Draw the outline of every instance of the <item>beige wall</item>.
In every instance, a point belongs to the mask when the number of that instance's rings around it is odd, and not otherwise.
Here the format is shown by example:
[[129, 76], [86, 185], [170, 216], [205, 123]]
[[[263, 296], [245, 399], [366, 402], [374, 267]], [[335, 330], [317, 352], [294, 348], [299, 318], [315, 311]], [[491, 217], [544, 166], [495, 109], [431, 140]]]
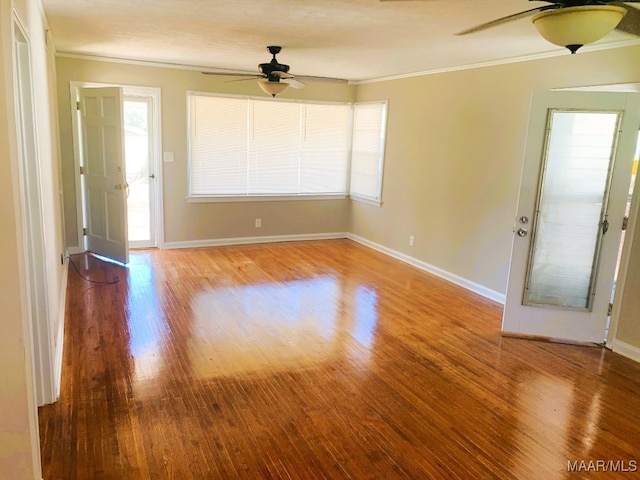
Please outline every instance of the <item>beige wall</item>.
[[[73, 151], [70, 106], [70, 82], [100, 82], [125, 85], [160, 87], [162, 97], [162, 131], [163, 151], [174, 152], [174, 162], [163, 164], [163, 182], [165, 221], [164, 238], [166, 242], [187, 242], [261, 236], [346, 232], [348, 228], [348, 200], [217, 203], [187, 203], [187, 133], [186, 92], [190, 90], [231, 94], [264, 95], [254, 81], [225, 83], [226, 77], [206, 76], [194, 71], [84, 60], [60, 57], [57, 62], [59, 109], [65, 202], [65, 212], [67, 239], [70, 246], [78, 245], [75, 182], [73, 163]], [[320, 85], [312, 83], [300, 90], [290, 88], [280, 97], [352, 102], [356, 87], [347, 85]], [[255, 218], [262, 218], [262, 228], [255, 229]]]
[[37, 161], [40, 177], [39, 192], [43, 218], [42, 226], [45, 238], [43, 271], [46, 278], [46, 307], [49, 323], [46, 330], [52, 333], [47, 340], [54, 346], [57, 339], [55, 333], [62, 319], [59, 315], [64, 297], [64, 269], [60, 261], [60, 254], [65, 250], [62, 223], [61, 192], [59, 177], [60, 166], [57, 145], [58, 133], [54, 113], [55, 97], [50, 96], [55, 90], [54, 52], [47, 51], [45, 37], [46, 25], [41, 14], [39, 2], [32, 0], [0, 0], [0, 57], [2, 68], [0, 75], [0, 214], [2, 229], [0, 236], [0, 302], [2, 309], [0, 327], [0, 443], [0, 477], [15, 479], [41, 479], [37, 417], [35, 401], [32, 332], [28, 306], [29, 286], [25, 263], [23, 219], [26, 212], [20, 189], [20, 163], [18, 153], [18, 134], [15, 113], [16, 86], [14, 82], [12, 25], [15, 17], [29, 39], [35, 116]]
[[[560, 57], [361, 85], [358, 89], [357, 101], [389, 99], [388, 127], [382, 209], [352, 201], [351, 232], [408, 255], [501, 294], [505, 294], [514, 219], [526, 136], [531, 91], [556, 88], [632, 82], [640, 82], [640, 46]], [[415, 235], [415, 247], [408, 246], [408, 235]]]

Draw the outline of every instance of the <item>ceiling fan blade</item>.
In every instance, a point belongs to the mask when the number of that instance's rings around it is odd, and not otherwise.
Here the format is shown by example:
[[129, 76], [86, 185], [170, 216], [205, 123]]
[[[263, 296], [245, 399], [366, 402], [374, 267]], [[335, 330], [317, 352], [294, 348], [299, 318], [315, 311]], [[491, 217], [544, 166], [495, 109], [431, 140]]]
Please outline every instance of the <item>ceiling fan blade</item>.
[[291, 78], [286, 78], [281, 80], [281, 83], [285, 83], [294, 88], [299, 89], [304, 88], [305, 84], [295, 79]]
[[295, 78], [313, 82], [334, 83], [348, 83], [348, 80], [344, 79], [329, 77], [316, 76], [296, 75]]
[[223, 83], [230, 83], [239, 82], [243, 81], [261, 79], [265, 77], [261, 75], [255, 75], [251, 77], [242, 78], [231, 80], [226, 81]]
[[493, 20], [470, 28], [457, 33], [454, 35], [464, 35], [487, 29], [512, 21], [522, 18], [534, 15], [536, 13], [548, 10], [559, 8], [558, 5], [554, 5], [542, 6]]
[[[635, 35], [640, 36], [640, 10], [630, 6], [626, 5], [622, 2], [611, 2], [612, 5], [620, 6], [626, 9], [627, 11], [626, 15], [625, 15], [617, 26], [616, 29], [623, 32]], [[640, 0], [636, 1], [640, 2]]]
[[258, 73], [246, 72], [237, 72], [229, 71], [231, 72], [215, 71], [201, 71], [201, 73], [205, 75], [224, 76], [248, 77], [262, 77], [262, 75]]
[[281, 71], [273, 71], [272, 70], [271, 75], [276, 76], [282, 79], [291, 79], [295, 76], [287, 72]]

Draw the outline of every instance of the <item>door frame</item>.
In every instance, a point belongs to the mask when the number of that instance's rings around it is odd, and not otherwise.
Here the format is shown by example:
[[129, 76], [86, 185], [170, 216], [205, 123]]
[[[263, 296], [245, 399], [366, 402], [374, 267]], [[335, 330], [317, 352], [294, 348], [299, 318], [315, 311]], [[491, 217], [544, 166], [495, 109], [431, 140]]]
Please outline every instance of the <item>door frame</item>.
[[[617, 340], [617, 333], [622, 299], [630, 261], [631, 247], [637, 231], [638, 216], [640, 215], [640, 182], [636, 181], [636, 185], [632, 195], [627, 228], [623, 244], [618, 274], [615, 279], [616, 285], [614, 296], [612, 303], [612, 309], [605, 347], [617, 352], [621, 349]], [[615, 84], [594, 85], [582, 87], [572, 87], [551, 89], [557, 91], [590, 91], [609, 92], [640, 93], [640, 82], [633, 83]]]
[[80, 170], [81, 152], [79, 140], [80, 136], [80, 127], [78, 119], [76, 103], [79, 96], [79, 89], [95, 87], [120, 87], [123, 91], [123, 96], [130, 95], [143, 96], [151, 98], [152, 111], [150, 129], [152, 148], [150, 155], [150, 164], [156, 176], [156, 184], [155, 193], [152, 200], [155, 204], [154, 221], [156, 228], [156, 243], [158, 248], [164, 248], [164, 220], [162, 194], [163, 187], [162, 164], [161, 97], [161, 89], [156, 87], [137, 86], [108, 83], [73, 81], [70, 84], [70, 110], [72, 122], [76, 200], [76, 210], [78, 246], [69, 248], [69, 253], [81, 253], [86, 250], [83, 232], [84, 224], [84, 204]]
[[[158, 187], [157, 182], [158, 177], [155, 164], [153, 160], [156, 151], [155, 136], [152, 131], [153, 127], [148, 129], [148, 170], [149, 178], [150, 196], [149, 214], [150, 218], [150, 231], [152, 238], [148, 241], [133, 241], [129, 238], [129, 248], [153, 248], [158, 246], [156, 208], [156, 191]], [[127, 110], [124, 106], [127, 102], [132, 102], [145, 103], [148, 109], [147, 114], [149, 126], [152, 122], [155, 109], [154, 106], [154, 101], [152, 97], [143, 93], [134, 93], [129, 90], [125, 93], [123, 90], [123, 113]], [[124, 145], [126, 150], [127, 141], [125, 133]], [[125, 174], [126, 172], [127, 157], [125, 154]]]
[[638, 217], [640, 214], [640, 184], [636, 178], [636, 184], [631, 199], [627, 226], [622, 248], [618, 274], [614, 280], [616, 283], [608, 332], [606, 340], [606, 347], [616, 351], [617, 335], [620, 312], [629, 266], [631, 253], [631, 249], [637, 230]]
[[36, 117], [33, 99], [33, 78], [30, 40], [21, 22], [14, 16], [12, 38], [12, 47], [14, 58], [15, 104], [16, 109], [17, 147], [21, 203], [24, 207], [22, 219], [24, 258], [26, 282], [29, 287], [27, 291], [27, 313], [30, 319], [30, 333], [33, 353], [35, 397], [38, 406], [56, 402], [60, 378], [55, 376], [56, 348], [53, 332], [52, 314], [47, 301], [48, 290], [44, 224], [43, 219], [43, 201], [41, 193], [41, 178], [39, 153], [36, 147], [38, 136]]

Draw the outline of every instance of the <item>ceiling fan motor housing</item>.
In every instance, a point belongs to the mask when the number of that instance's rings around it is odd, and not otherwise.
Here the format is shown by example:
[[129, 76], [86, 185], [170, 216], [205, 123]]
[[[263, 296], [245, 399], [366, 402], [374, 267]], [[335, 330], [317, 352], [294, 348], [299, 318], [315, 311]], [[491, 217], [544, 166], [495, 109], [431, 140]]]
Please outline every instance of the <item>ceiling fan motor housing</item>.
[[272, 60], [267, 63], [263, 63], [259, 64], [259, 71], [265, 75], [266, 75], [269, 81], [276, 82], [280, 82], [280, 77], [273, 75], [273, 72], [282, 72], [286, 73], [290, 70], [290, 66], [285, 64], [281, 64], [277, 61], [276, 56], [281, 50], [281, 46], [268, 46], [267, 48], [273, 56]]

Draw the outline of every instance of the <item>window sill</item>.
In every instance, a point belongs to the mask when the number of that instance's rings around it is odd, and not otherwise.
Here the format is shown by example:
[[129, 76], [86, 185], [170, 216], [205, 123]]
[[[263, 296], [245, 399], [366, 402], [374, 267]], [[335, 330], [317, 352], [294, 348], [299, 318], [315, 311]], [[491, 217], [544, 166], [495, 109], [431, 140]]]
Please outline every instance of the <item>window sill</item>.
[[347, 194], [327, 194], [323, 195], [262, 195], [240, 196], [187, 196], [187, 203], [231, 203], [254, 202], [288, 201], [328, 200], [332, 200], [347, 199]]
[[351, 200], [361, 203], [379, 207], [383, 206], [381, 200], [377, 199], [355, 196], [351, 195], [353, 196], [350, 196]]

